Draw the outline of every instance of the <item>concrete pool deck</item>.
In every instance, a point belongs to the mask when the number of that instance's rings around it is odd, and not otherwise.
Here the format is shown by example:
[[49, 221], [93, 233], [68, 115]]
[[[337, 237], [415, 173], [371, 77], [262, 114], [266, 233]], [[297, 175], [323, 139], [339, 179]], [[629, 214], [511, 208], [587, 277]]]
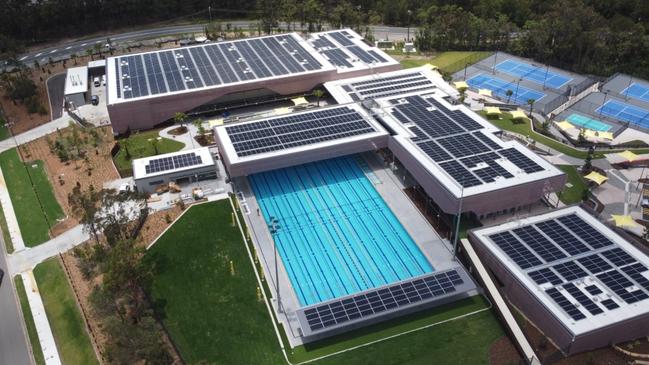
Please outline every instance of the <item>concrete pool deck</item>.
[[[388, 167], [384, 166], [378, 155], [371, 153], [366, 153], [362, 155], [369, 168], [361, 167], [374, 187], [433, 267], [435, 272], [460, 266], [459, 262], [452, 260], [452, 248], [450, 242], [440, 237], [403, 191], [404, 186], [397, 176], [393, 174]], [[291, 348], [305, 343], [301, 335], [300, 326], [296, 314], [296, 310], [301, 307], [281, 259], [277, 260], [279, 277], [279, 294], [282, 311], [278, 311], [277, 292], [275, 269], [275, 261], [274, 242], [263, 216], [257, 213], [259, 207], [247, 178], [238, 178], [233, 181], [235, 185], [238, 198], [255, 247], [257, 256], [263, 268], [263, 275], [268, 284], [273, 297], [271, 301], [279, 320], [284, 326]]]

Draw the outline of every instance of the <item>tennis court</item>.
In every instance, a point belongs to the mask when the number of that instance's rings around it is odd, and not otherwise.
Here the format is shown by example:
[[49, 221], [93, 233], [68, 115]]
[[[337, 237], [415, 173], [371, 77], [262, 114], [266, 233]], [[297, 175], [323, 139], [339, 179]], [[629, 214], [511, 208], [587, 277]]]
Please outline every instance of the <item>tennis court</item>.
[[634, 83], [626, 88], [622, 93], [622, 94], [635, 99], [646, 102], [649, 102], [649, 87], [640, 84]]
[[574, 113], [566, 118], [567, 121], [574, 125], [588, 129], [600, 132], [606, 132], [610, 130], [612, 126], [597, 120], [578, 114]]
[[621, 121], [628, 122], [644, 128], [649, 128], [649, 111], [639, 107], [614, 100], [609, 100], [595, 111], [607, 116], [612, 117]]
[[508, 100], [507, 90], [512, 90], [513, 94], [510, 100], [518, 104], [526, 104], [529, 99], [533, 99], [537, 101], [541, 100], [545, 95], [544, 93], [526, 88], [520, 85], [517, 87], [516, 83], [509, 82], [509, 83], [501, 79], [489, 75], [479, 74], [465, 81], [470, 85], [468, 86], [478, 89], [488, 89], [492, 91], [492, 93], [498, 96], [504, 100]]
[[573, 79], [548, 70], [547, 68], [537, 67], [510, 59], [509, 59], [498, 64], [495, 68], [499, 71], [515, 76], [555, 89], [559, 89], [560, 88]]

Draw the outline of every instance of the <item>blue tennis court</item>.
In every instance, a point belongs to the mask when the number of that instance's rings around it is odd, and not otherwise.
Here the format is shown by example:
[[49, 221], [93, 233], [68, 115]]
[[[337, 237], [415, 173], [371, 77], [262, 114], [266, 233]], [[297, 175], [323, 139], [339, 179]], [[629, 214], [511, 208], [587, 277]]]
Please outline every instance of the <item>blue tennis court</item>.
[[617, 101], [618, 100], [609, 100], [595, 111], [607, 116], [612, 117], [621, 121], [628, 122], [644, 128], [649, 128], [649, 111], [643, 108]]
[[521, 62], [509, 59], [496, 65], [496, 70], [531, 81], [555, 89], [559, 89], [573, 79], [565, 76], [564, 76], [541, 67], [537, 67]]
[[565, 119], [574, 125], [584, 128], [600, 132], [607, 132], [613, 127], [595, 119], [590, 118], [580, 114], [573, 113]]
[[419, 248], [384, 201], [358, 165], [353, 155], [250, 175], [249, 179], [265, 220], [270, 226], [274, 220], [276, 230], [272, 235], [295, 292], [301, 304], [305, 306], [432, 272], [433, 268]]
[[631, 85], [622, 92], [622, 94], [635, 99], [646, 102], [649, 102], [649, 87], [640, 84], [634, 83]]
[[513, 94], [510, 100], [517, 104], [526, 104], [529, 99], [533, 99], [537, 102], [546, 96], [544, 93], [534, 90], [526, 88], [520, 85], [517, 87], [516, 83], [507, 82], [501, 79], [489, 75], [479, 74], [467, 80], [468, 85], [474, 88], [481, 89], [488, 89], [505, 101], [508, 99], [507, 90], [512, 90]]

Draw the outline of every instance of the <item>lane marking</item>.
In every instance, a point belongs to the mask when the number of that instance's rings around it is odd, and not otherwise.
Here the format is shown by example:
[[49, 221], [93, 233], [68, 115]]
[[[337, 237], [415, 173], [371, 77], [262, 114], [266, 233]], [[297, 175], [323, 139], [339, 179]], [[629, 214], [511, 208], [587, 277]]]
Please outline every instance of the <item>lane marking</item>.
[[82, 47], [87, 45], [87, 43], [82, 43], [81, 45]]
[[73, 47], [69, 46], [64, 49], [67, 50], [68, 50], [72, 48]]
[[50, 54], [57, 52], [57, 49], [55, 49], [51, 51]]
[[23, 57], [18, 60], [22, 61], [28, 57], [26, 56]]
[[41, 55], [43, 53], [39, 53], [34, 56], [35, 57], [37, 57]]

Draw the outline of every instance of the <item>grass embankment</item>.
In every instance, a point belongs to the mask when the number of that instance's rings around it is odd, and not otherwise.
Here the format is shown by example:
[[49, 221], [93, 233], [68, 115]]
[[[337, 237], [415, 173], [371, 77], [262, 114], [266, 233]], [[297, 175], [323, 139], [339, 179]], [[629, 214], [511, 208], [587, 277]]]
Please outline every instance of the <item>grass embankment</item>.
[[6, 251], [9, 255], [10, 254], [14, 252], [13, 242], [12, 241], [11, 236], [9, 233], [8, 227], [2, 206], [0, 204], [0, 228], [2, 232], [3, 242], [4, 240]]
[[[151, 293], [158, 311], [181, 354], [188, 363], [206, 362], [283, 364], [284, 360], [265, 304], [258, 291], [255, 275], [238, 228], [231, 225], [231, 206], [226, 200], [193, 207], [168, 230], [147, 254], [146, 261], [156, 267]], [[503, 334], [500, 324], [489, 310], [468, 317], [448, 322], [324, 359], [317, 362], [325, 364], [410, 363], [430, 363], [432, 359], [445, 359], [444, 363], [488, 364], [488, 346]], [[287, 356], [295, 363], [320, 357], [482, 309], [487, 305], [481, 297], [473, 297], [459, 302], [361, 329], [306, 346], [298, 346]]]
[[21, 161], [16, 148], [0, 153], [0, 164], [8, 189], [21, 233], [26, 246], [32, 247], [49, 240], [49, 225], [53, 225], [65, 215], [54, 195], [52, 186], [43, 167], [43, 161], [37, 161], [25, 163]]
[[[180, 142], [166, 138], [162, 138], [158, 141], [156, 146], [151, 142], [159, 137], [159, 131], [155, 130], [134, 134], [126, 138], [127, 142], [121, 142], [119, 151], [113, 158], [115, 165], [122, 177], [132, 175], [132, 160], [139, 158], [152, 156], [159, 154], [174, 152], [181, 150], [185, 145]], [[127, 147], [130, 155], [130, 159], [127, 155], [126, 151]], [[123, 139], [117, 142], [124, 141], [125, 140]]]
[[440, 53], [432, 57], [428, 58], [415, 55], [401, 59], [400, 63], [405, 68], [418, 67], [429, 63], [436, 66], [441, 70], [448, 73], [454, 73], [464, 68], [468, 64], [470, 65], [479, 61], [487, 57], [493, 53], [491, 52], [476, 51], [474, 52], [449, 51]]
[[61, 360], [65, 364], [99, 364], [97, 359], [74, 295], [61, 265], [55, 257], [36, 266], [33, 271], [44, 305]]
[[559, 195], [560, 200], [565, 204], [573, 204], [581, 202], [585, 190], [587, 190], [587, 186], [580, 173], [575, 166], [567, 165], [556, 165], [561, 170], [567, 175], [568, 181], [572, 186], [570, 187], [565, 187], [563, 191]]
[[[587, 151], [573, 148], [553, 139], [531, 130], [530, 120], [526, 119], [522, 121], [513, 121], [507, 114], [503, 114], [500, 119], [486, 118], [484, 112], [479, 113], [493, 124], [501, 129], [519, 134], [530, 138], [539, 143], [549, 147], [565, 155], [581, 159], [585, 159], [587, 156]], [[593, 158], [596, 159], [604, 158], [606, 154], [618, 152], [622, 152], [624, 150], [614, 149], [609, 150], [603, 150], [597, 151], [593, 154]], [[642, 149], [629, 149], [632, 151], [639, 154], [649, 153], [649, 148]]]
[[35, 361], [37, 365], [44, 365], [45, 363], [44, 357], [38, 336], [32, 312], [30, 308], [22, 278], [19, 274], [14, 279], [16, 290], [19, 300], [24, 320]]

